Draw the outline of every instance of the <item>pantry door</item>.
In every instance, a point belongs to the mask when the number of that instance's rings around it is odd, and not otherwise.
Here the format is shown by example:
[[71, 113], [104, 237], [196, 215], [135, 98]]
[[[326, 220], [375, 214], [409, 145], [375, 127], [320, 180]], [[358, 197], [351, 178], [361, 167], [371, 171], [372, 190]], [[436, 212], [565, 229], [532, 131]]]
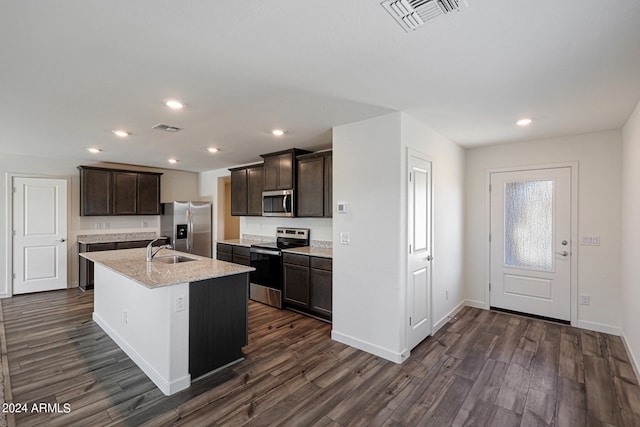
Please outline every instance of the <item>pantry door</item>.
[[571, 167], [552, 168], [490, 173], [490, 241], [491, 249], [490, 306], [499, 308], [567, 321], [571, 320], [571, 260], [572, 256], [571, 235]]
[[67, 180], [63, 179], [13, 177], [13, 294], [19, 294], [67, 288]]

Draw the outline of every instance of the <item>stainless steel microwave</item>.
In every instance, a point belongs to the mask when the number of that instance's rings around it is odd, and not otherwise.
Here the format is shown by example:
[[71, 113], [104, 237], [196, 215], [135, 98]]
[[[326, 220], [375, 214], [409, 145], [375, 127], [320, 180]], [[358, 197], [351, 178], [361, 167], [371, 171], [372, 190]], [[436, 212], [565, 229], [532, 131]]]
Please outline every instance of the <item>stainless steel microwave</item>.
[[294, 190], [278, 190], [274, 191], [263, 191], [262, 210], [262, 216], [269, 216], [294, 217]]

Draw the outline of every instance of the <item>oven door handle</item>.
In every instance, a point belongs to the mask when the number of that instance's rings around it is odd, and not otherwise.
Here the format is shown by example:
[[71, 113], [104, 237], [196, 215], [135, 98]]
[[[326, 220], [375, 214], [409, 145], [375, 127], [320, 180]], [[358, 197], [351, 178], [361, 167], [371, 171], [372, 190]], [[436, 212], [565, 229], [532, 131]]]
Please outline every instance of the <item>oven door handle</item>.
[[264, 249], [256, 248], [250, 248], [250, 252], [253, 253], [264, 254], [266, 255], [281, 256], [281, 252], [279, 251], [273, 251]]

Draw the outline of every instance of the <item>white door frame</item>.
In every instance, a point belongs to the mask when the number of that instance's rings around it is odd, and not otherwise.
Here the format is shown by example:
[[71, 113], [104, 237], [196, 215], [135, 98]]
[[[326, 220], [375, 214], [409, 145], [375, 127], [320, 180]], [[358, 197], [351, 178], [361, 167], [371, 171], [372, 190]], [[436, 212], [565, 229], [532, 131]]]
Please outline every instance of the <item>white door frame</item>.
[[568, 167], [571, 171], [571, 250], [572, 252], [570, 269], [571, 273], [570, 288], [570, 308], [571, 326], [577, 326], [578, 319], [577, 317], [578, 305], [578, 262], [579, 252], [578, 229], [578, 162], [564, 162], [560, 163], [554, 163], [525, 166], [519, 166], [500, 168], [487, 169], [485, 172], [485, 231], [484, 235], [485, 247], [484, 255], [485, 259], [485, 275], [484, 308], [490, 310], [490, 292], [489, 288], [491, 269], [491, 260], [490, 255], [491, 251], [490, 236], [491, 225], [490, 210], [491, 206], [489, 189], [491, 176], [492, 173], [511, 172]]
[[[58, 179], [65, 180], [67, 184], [67, 230], [69, 230], [69, 218], [72, 211], [71, 208], [71, 181], [69, 177], [22, 173], [17, 173], [7, 172], [5, 175], [5, 183], [6, 187], [5, 196], [5, 215], [6, 221], [5, 225], [6, 237], [6, 265], [5, 263], [7, 293], [0, 292], [0, 298], [13, 297], [13, 202], [13, 188], [14, 178], [29, 178]], [[68, 255], [67, 260], [67, 282], [69, 282], [68, 273], [69, 275], [69, 262], [70, 258]], [[71, 241], [67, 238], [68, 246], [67, 250], [69, 250]]]

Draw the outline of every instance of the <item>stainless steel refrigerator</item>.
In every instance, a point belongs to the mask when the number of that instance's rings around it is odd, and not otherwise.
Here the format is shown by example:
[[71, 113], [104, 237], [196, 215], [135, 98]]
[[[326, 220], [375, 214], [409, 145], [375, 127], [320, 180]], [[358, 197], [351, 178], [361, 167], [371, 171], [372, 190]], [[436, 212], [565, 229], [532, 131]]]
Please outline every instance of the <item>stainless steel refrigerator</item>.
[[162, 204], [161, 231], [162, 235], [170, 238], [170, 243], [176, 250], [202, 256], [211, 257], [212, 252], [212, 208], [210, 202], [177, 201], [175, 202]]

